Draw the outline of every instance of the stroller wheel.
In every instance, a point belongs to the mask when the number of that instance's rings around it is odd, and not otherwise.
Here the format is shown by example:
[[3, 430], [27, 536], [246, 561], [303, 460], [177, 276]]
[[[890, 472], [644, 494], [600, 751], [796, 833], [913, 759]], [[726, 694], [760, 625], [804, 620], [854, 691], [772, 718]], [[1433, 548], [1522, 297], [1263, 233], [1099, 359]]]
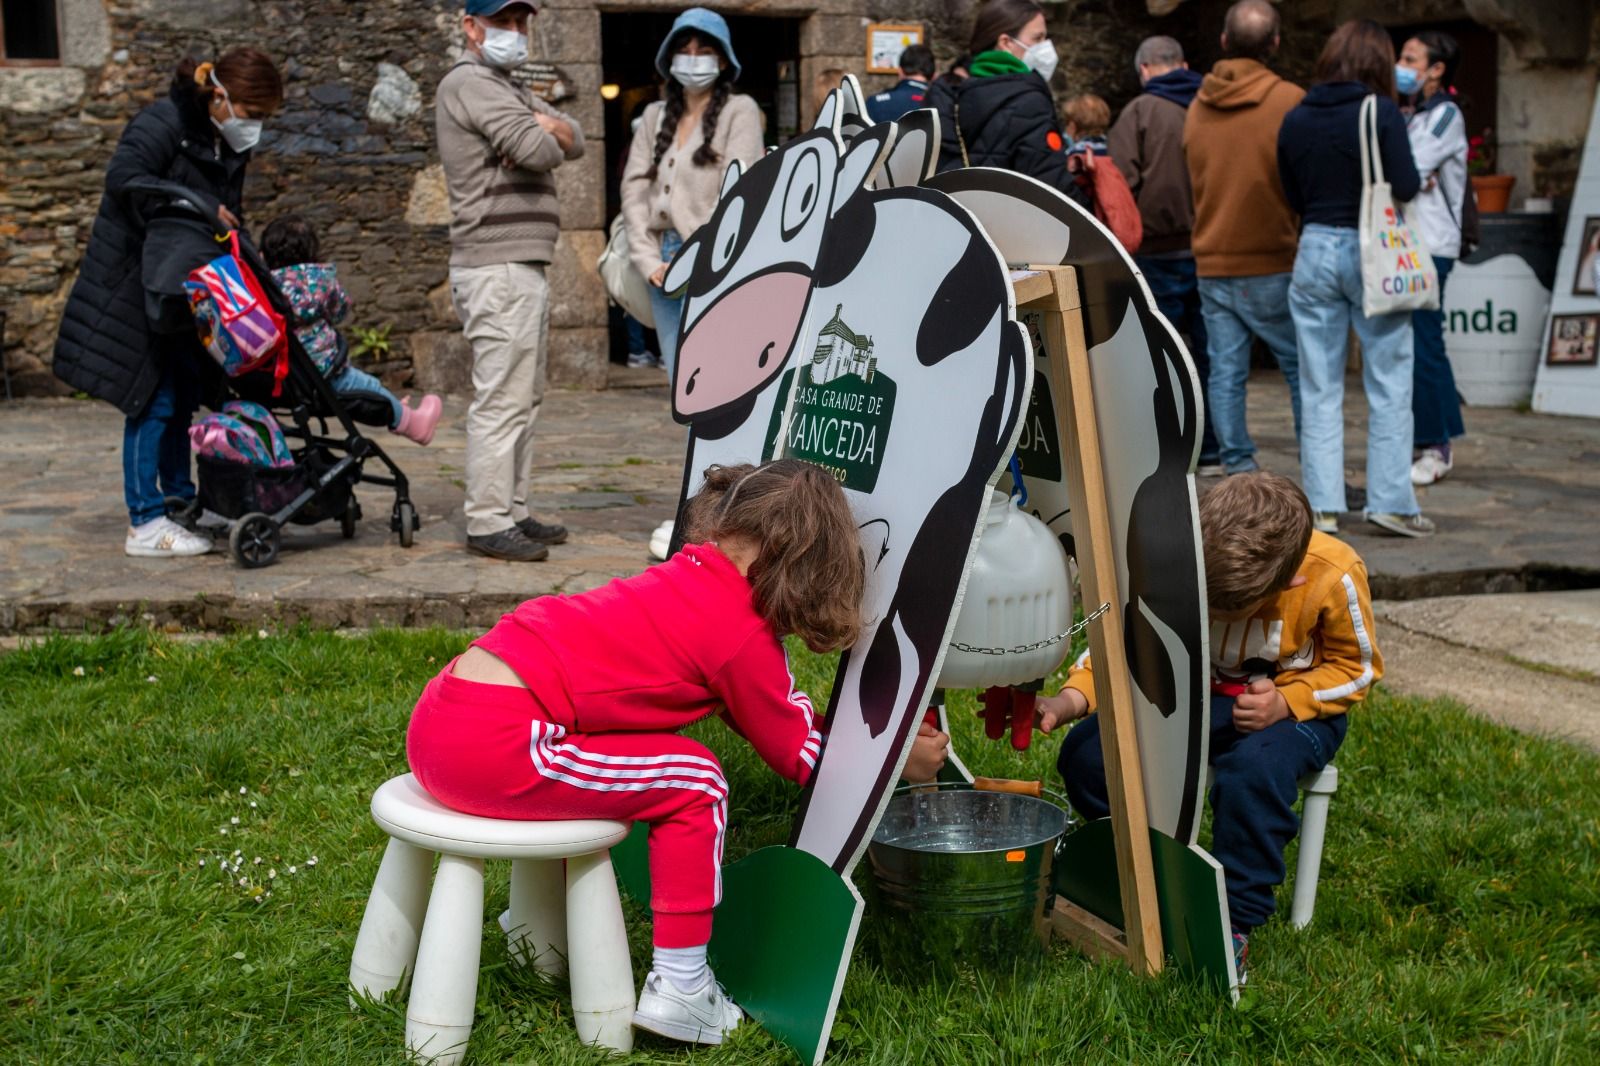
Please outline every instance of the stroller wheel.
[[280, 529], [267, 514], [256, 512], [244, 515], [235, 525], [230, 535], [230, 549], [237, 563], [244, 568], [261, 568], [272, 564], [276, 559], [280, 545]]
[[400, 545], [405, 548], [412, 547], [414, 540], [414, 533], [419, 523], [413, 506], [409, 500], [402, 500], [396, 504], [394, 514], [392, 518], [392, 526], [398, 534]]
[[344, 539], [352, 539], [356, 534], [358, 521], [361, 515], [359, 506], [352, 497], [340, 517], [340, 529]]

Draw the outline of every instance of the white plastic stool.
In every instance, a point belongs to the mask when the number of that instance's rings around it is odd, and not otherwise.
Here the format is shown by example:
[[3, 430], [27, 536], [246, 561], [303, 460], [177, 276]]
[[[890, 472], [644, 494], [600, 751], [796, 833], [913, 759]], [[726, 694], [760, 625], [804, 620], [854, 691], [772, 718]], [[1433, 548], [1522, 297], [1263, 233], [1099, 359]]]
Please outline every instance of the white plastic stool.
[[[396, 988], [413, 972], [407, 1012], [406, 1046], [416, 1058], [452, 1066], [462, 1059], [472, 1026], [482, 936], [484, 859], [512, 859], [509, 931], [514, 960], [553, 973], [569, 967], [575, 1027], [581, 1040], [623, 1052], [632, 1050], [634, 987], [626, 931], [608, 850], [628, 834], [629, 824], [610, 820], [522, 821], [474, 817], [444, 808], [409, 774], [390, 779], [376, 791], [370, 805], [375, 822], [391, 836], [371, 893], [354, 948], [350, 972], [351, 989], [375, 999]], [[435, 852], [440, 858], [430, 897], [429, 874]]]
[[[1291, 907], [1290, 918], [1293, 928], [1302, 929], [1310, 923], [1313, 916], [1320, 874], [1320, 865], [1331, 797], [1338, 789], [1338, 769], [1331, 763], [1322, 770], [1302, 777], [1297, 784], [1303, 795], [1300, 840]], [[1207, 792], [1213, 783], [1214, 771], [1207, 767]]]

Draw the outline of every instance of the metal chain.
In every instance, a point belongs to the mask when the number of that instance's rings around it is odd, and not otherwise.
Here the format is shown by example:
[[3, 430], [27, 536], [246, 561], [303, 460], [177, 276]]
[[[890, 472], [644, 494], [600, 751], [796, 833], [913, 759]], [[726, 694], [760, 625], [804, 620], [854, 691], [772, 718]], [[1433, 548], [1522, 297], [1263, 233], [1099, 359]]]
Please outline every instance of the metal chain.
[[978, 647], [955, 641], [950, 642], [950, 647], [961, 652], [997, 656], [1022, 654], [1050, 646], [1072, 638], [1110, 609], [1110, 603], [1102, 603], [1098, 608], [1062, 633], [1028, 644], [1007, 648]]

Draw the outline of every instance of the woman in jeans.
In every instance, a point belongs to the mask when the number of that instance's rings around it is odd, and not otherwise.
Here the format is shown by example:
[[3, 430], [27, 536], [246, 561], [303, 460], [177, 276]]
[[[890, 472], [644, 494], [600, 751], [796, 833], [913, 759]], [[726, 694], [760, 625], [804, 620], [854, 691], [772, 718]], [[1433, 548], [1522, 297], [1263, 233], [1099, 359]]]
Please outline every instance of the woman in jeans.
[[[105, 188], [79, 273], [63, 312], [53, 363], [53, 372], [72, 387], [118, 406], [126, 416], [123, 446], [125, 497], [130, 520], [124, 546], [127, 556], [164, 558], [200, 555], [212, 549], [211, 539], [180, 526], [165, 515], [164, 497], [194, 499], [188, 431], [209, 362], [192, 327], [173, 333], [155, 332], [147, 320], [142, 265], [148, 218], [175, 196], [193, 197], [226, 228], [240, 226], [244, 176], [265, 119], [277, 111], [283, 96], [281, 75], [270, 58], [254, 48], [232, 48], [213, 63], [186, 58], [177, 65], [167, 95], [141, 110], [127, 125], [106, 168]], [[151, 192], [150, 182], [167, 183], [167, 192]]]
[[692, 8], [679, 15], [657, 53], [656, 70], [666, 82], [663, 101], [649, 105], [634, 136], [622, 182], [622, 203], [633, 264], [648, 281], [663, 365], [671, 375], [675, 361], [683, 299], [668, 296], [661, 288], [667, 267], [686, 237], [708, 221], [716, 208], [723, 174], [732, 160], [746, 168], [763, 155], [760, 107], [749, 96], [733, 94], [731, 86], [741, 73], [724, 17], [703, 8]]
[[1289, 206], [1301, 217], [1302, 230], [1288, 296], [1299, 348], [1302, 416], [1301, 453], [1302, 477], [1318, 531], [1336, 533], [1338, 516], [1346, 511], [1344, 479], [1343, 396], [1348, 332], [1353, 326], [1362, 346], [1364, 384], [1368, 405], [1366, 520], [1392, 533], [1416, 538], [1434, 533], [1434, 524], [1420, 513], [1411, 479], [1412, 438], [1413, 343], [1411, 313], [1404, 311], [1368, 317], [1363, 311], [1358, 219], [1362, 190], [1358, 112], [1365, 96], [1377, 95], [1377, 131], [1382, 167], [1396, 200], [1411, 201], [1421, 188], [1404, 121], [1395, 102], [1395, 53], [1387, 32], [1371, 20], [1353, 20], [1337, 28], [1318, 58], [1314, 84], [1301, 103], [1285, 116], [1278, 138], [1278, 166]]

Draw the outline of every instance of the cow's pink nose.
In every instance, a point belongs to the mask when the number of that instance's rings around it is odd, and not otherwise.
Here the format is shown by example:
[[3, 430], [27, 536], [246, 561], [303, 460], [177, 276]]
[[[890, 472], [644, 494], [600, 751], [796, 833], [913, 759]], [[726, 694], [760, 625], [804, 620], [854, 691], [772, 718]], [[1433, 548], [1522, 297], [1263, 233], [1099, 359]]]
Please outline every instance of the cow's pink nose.
[[812, 279], [806, 274], [794, 271], [775, 271], [746, 280], [724, 294], [692, 326], [680, 346], [675, 401], [676, 413], [687, 416], [719, 407], [760, 389], [782, 368], [801, 326]]

